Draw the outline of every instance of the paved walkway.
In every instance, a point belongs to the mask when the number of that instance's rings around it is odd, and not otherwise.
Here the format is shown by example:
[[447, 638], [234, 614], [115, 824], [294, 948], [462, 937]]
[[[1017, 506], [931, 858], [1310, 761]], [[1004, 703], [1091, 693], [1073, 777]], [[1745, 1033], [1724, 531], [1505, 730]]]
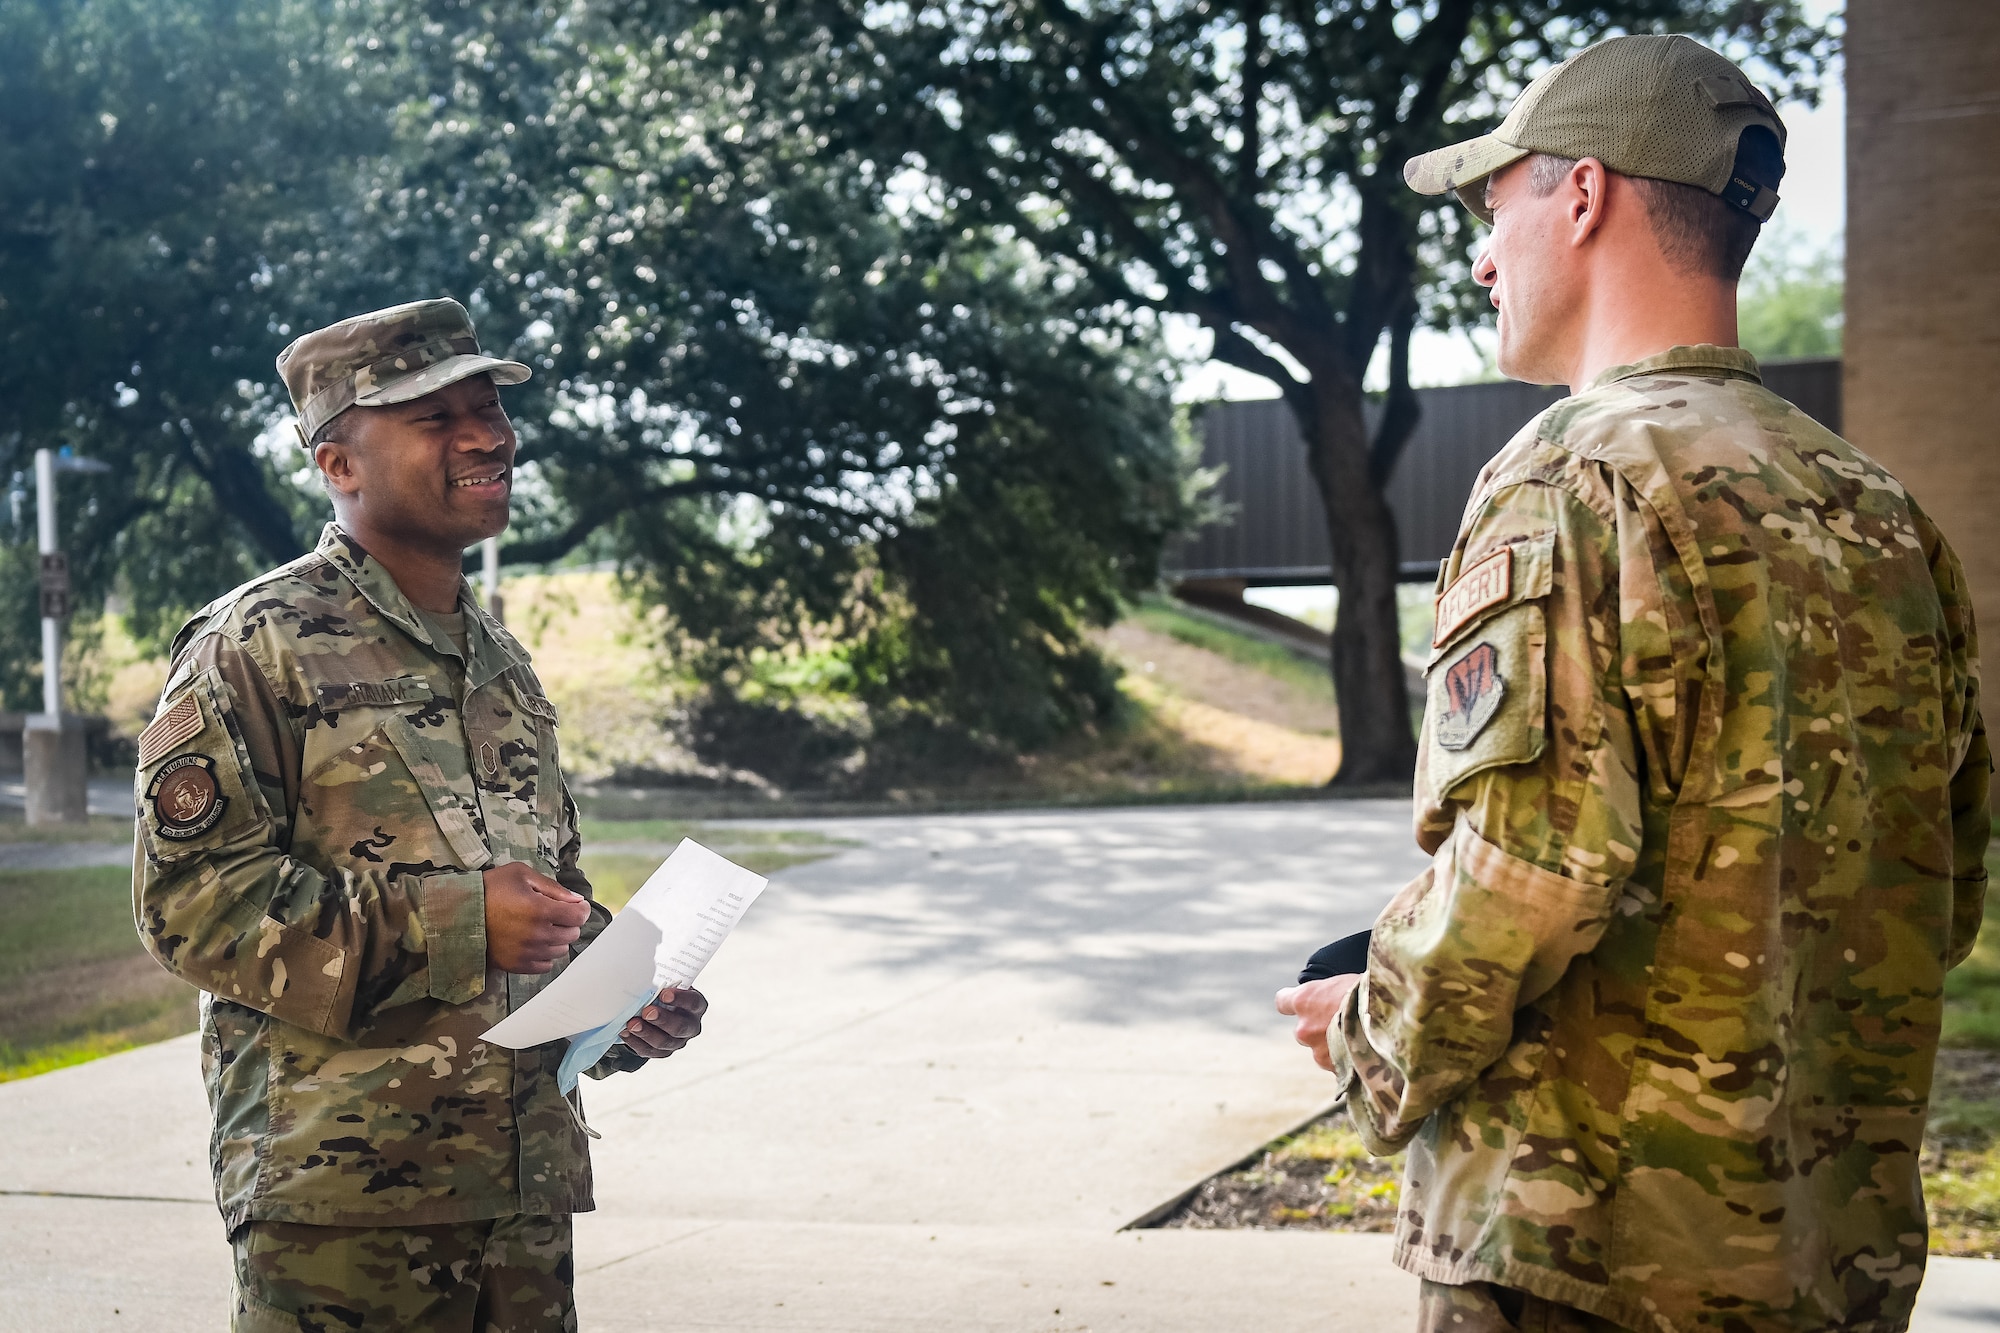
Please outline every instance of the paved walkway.
[[[1269, 1010], [1270, 994], [1318, 942], [1363, 925], [1417, 864], [1401, 802], [1330, 804], [824, 821], [813, 826], [863, 844], [833, 859], [784, 871], [703, 980], [715, 1006], [705, 1036], [672, 1061], [589, 1089], [601, 1209], [579, 1220], [579, 1295], [586, 1329], [818, 1331], [1374, 1329], [1408, 1324], [1415, 1284], [1388, 1264], [1386, 1237], [1270, 1232], [1120, 1232], [1123, 1225], [1324, 1108], [1331, 1090]], [[206, 1122], [191, 1038], [0, 1088], [0, 1329], [220, 1328], [228, 1280], [226, 1251], [207, 1192]], [[1940, 1265], [1926, 1294], [1925, 1333], [1980, 1329], [1992, 1267]]]
[[[134, 813], [133, 783], [130, 776], [91, 777], [87, 782], [87, 810], [91, 815], [130, 816]], [[0, 807], [25, 808], [26, 792], [24, 778], [16, 774], [0, 777]]]
[[133, 843], [129, 839], [121, 842], [21, 843], [0, 843], [0, 871], [57, 870], [105, 866], [131, 866], [134, 853]]

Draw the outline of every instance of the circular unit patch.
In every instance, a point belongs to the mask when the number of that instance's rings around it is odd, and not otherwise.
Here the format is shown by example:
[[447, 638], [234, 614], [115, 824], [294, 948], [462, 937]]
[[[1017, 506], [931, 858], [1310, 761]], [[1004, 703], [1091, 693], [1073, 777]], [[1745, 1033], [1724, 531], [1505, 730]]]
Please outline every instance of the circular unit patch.
[[156, 830], [161, 837], [178, 840], [194, 838], [214, 827], [221, 817], [228, 801], [221, 795], [213, 759], [201, 754], [186, 754], [171, 759], [155, 774], [145, 794], [155, 818]]

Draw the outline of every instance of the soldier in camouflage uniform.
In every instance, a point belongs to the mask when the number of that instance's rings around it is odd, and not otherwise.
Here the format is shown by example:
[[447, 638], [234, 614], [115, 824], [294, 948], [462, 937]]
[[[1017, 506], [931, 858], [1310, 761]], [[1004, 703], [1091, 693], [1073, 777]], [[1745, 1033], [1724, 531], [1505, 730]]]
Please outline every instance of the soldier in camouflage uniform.
[[[581, 1106], [558, 1091], [562, 1043], [517, 1052], [484, 1044], [481, 1034], [531, 996], [609, 921], [580, 870], [577, 813], [558, 768], [556, 717], [520, 645], [474, 601], [459, 571], [463, 549], [505, 528], [516, 439], [495, 387], [526, 379], [528, 367], [482, 355], [463, 307], [433, 299], [346, 320], [293, 342], [278, 362], [337, 513], [314, 552], [215, 601], [180, 631], [161, 705], [139, 744], [135, 911], [142, 940], [165, 967], [199, 988], [217, 1196], [235, 1253], [234, 1327], [244, 1331], [373, 1328], [530, 1330], [572, 1328], [570, 1214], [592, 1206]], [[591, 1072], [599, 1077], [672, 1052], [698, 1031], [705, 1000], [692, 991], [663, 994]]]
[[1680, 1330], [1904, 1329], [1925, 1267], [1927, 1227], [1918, 1171], [1946, 971], [1970, 952], [1984, 905], [1990, 759], [1982, 724], [1971, 609], [1959, 565], [1929, 517], [1883, 468], [1761, 386], [1756, 360], [1734, 345], [1735, 283], [1782, 172], [1782, 123], [1730, 62], [1683, 37], [1631, 37], [1593, 47], [1534, 83], [1495, 134], [1411, 161], [1405, 175], [1427, 194], [1452, 189], [1495, 229], [1474, 276], [1495, 290], [1503, 371], [1574, 392], [1524, 428], [1483, 470], [1441, 578], [1417, 785], [1417, 841], [1435, 860], [1379, 917], [1366, 972], [1281, 992], [1280, 1007], [1344, 1086], [1353, 1123], [1374, 1152], [1410, 1152], [1395, 1256], [1424, 1280], [1422, 1326], [1471, 1333], [1517, 1328]]

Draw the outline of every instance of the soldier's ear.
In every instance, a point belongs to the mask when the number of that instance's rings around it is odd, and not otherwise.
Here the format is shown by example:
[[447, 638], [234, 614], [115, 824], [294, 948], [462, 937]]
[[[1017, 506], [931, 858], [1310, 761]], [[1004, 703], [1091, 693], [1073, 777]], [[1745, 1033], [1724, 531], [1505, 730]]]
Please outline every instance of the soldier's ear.
[[360, 480], [356, 466], [355, 451], [352, 442], [329, 434], [313, 448], [313, 460], [320, 473], [323, 483], [331, 496], [352, 496], [360, 490]]

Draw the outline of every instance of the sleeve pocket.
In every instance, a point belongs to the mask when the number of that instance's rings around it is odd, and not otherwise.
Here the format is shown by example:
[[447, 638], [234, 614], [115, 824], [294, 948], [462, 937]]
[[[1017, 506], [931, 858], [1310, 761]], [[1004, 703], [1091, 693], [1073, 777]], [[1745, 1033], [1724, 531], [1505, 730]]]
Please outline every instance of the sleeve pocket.
[[1546, 631], [1544, 609], [1540, 602], [1519, 602], [1485, 618], [1434, 659], [1427, 673], [1426, 738], [1427, 777], [1431, 791], [1441, 798], [1470, 777], [1493, 767], [1530, 762], [1540, 757], [1546, 745]]
[[227, 721], [226, 688], [214, 670], [195, 675], [176, 695], [164, 700], [155, 719], [142, 736], [136, 782], [139, 822], [147, 856], [157, 864], [172, 864], [228, 844], [245, 831], [270, 819], [263, 797], [250, 775], [248, 758]]
[[1556, 532], [1552, 529], [1515, 539], [1476, 556], [1460, 556], [1452, 581], [1437, 594], [1432, 653], [1425, 670], [1427, 689], [1423, 762], [1430, 791], [1440, 799], [1470, 777], [1494, 767], [1530, 762], [1540, 757], [1546, 745], [1547, 681], [1545, 599], [1552, 589]]

